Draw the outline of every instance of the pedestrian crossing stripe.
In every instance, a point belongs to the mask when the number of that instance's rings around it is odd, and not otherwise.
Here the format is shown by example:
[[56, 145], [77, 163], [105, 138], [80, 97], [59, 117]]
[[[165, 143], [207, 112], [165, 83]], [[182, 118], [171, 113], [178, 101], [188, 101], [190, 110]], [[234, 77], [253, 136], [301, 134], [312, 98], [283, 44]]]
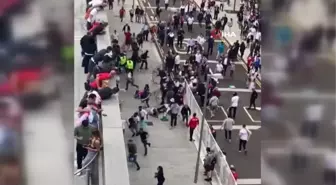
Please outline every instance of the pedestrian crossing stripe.
[[[258, 130], [262, 127], [259, 125], [246, 125], [246, 128], [250, 130]], [[239, 130], [243, 128], [242, 125], [233, 125], [232, 130]], [[216, 130], [220, 130], [222, 126], [223, 125], [212, 125], [212, 127]]]

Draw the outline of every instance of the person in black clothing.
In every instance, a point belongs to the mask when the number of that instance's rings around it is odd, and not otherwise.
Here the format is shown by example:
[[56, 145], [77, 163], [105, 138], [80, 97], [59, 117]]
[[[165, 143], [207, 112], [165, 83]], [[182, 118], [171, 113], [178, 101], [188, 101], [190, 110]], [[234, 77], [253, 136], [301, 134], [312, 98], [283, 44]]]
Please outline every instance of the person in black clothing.
[[213, 36], [210, 36], [208, 39], [208, 48], [207, 52], [210, 56], [211, 55], [213, 54], [214, 40]]
[[239, 48], [241, 56], [242, 58], [244, 55], [244, 51], [245, 53], [246, 46], [244, 41], [241, 42], [243, 43], [241, 43]]
[[142, 48], [143, 48], [143, 42], [144, 36], [142, 32], [141, 32], [137, 35], [137, 39], [136, 37], [138, 45]]
[[186, 103], [182, 108], [181, 110], [182, 120], [183, 121], [185, 122], [186, 126], [188, 126], [188, 119], [191, 114], [191, 111], [188, 105]]
[[156, 11], [156, 16], [159, 20], [160, 19], [160, 15], [162, 11], [162, 10], [159, 6], [157, 7], [155, 13]]
[[115, 0], [108, 0], [109, 11], [110, 10], [114, 9], [113, 8], [113, 1]]
[[172, 71], [174, 67], [175, 63], [174, 57], [170, 52], [166, 58], [166, 66], [168, 74], [170, 74]]
[[143, 67], [144, 64], [145, 66], [146, 71], [148, 69], [148, 65], [147, 58], [149, 57], [148, 54], [149, 51], [147, 49], [142, 55], [141, 53], [140, 60], [141, 58], [141, 62], [140, 69], [144, 68]]
[[185, 32], [184, 32], [183, 28], [180, 28], [177, 33], [177, 43], [178, 47], [182, 48], [182, 45], [184, 37]]
[[228, 19], [226, 15], [225, 14], [223, 18], [222, 16], [222, 20], [221, 23], [222, 21], [221, 28], [224, 32], [225, 28], [225, 27], [228, 21]]
[[86, 75], [89, 71], [88, 70], [90, 60], [94, 55], [97, 50], [97, 46], [95, 40], [95, 39], [89, 32], [88, 34], [83, 36], [80, 41], [80, 43], [82, 51], [83, 60], [82, 61], [82, 67], [84, 67], [84, 72]]
[[126, 23], [123, 27], [122, 31], [125, 32], [130, 32], [131, 30], [130, 26], [127, 24]]
[[129, 139], [127, 144], [128, 148], [128, 154], [129, 154], [128, 158], [129, 162], [133, 162], [137, 167], [137, 170], [140, 170], [140, 167], [137, 161], [137, 147], [135, 143], [134, 143], [132, 139]]
[[135, 10], [135, 22], [139, 22], [138, 23], [140, 22], [140, 8], [138, 5]]
[[255, 102], [258, 97], [258, 94], [256, 90], [254, 89], [252, 89], [252, 92], [250, 98], [250, 104], [248, 108], [249, 109], [251, 109], [253, 106], [253, 109], [256, 109], [256, 103]]
[[165, 180], [164, 174], [162, 166], [158, 166], [157, 171], [155, 174], [155, 178], [156, 178], [158, 182], [157, 185], [164, 185], [162, 184], [166, 181]]
[[205, 96], [206, 88], [204, 83], [199, 83], [197, 87], [197, 92], [200, 97], [200, 105], [204, 105], [205, 101]]
[[151, 142], [150, 144], [147, 139], [149, 135], [148, 132], [144, 131], [143, 128], [140, 128], [139, 132], [138, 132], [137, 136], [139, 135], [141, 139], [142, 144], [143, 143], [145, 151], [144, 156], [147, 156], [147, 152], [148, 152], [147, 146], [151, 147], [149, 146], [151, 146]]
[[197, 15], [197, 19], [200, 27], [202, 27], [202, 24], [204, 16], [203, 12], [202, 11], [198, 13], [200, 14]]
[[220, 11], [220, 10], [219, 6], [216, 5], [214, 9], [214, 19], [217, 20], [218, 19], [218, 15]]

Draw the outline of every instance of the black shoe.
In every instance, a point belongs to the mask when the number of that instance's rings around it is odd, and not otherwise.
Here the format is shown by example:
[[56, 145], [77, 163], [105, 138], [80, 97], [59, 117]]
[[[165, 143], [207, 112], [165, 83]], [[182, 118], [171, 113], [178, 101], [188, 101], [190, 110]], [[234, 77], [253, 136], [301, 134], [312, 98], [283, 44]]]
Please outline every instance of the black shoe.
[[147, 153], [145, 153], [144, 156], [147, 156]]
[[203, 180], [210, 182], [211, 180], [212, 182], [212, 178], [207, 178]]
[[148, 143], [148, 146], [151, 147], [151, 143]]
[[140, 167], [138, 167], [137, 170], [138, 172], [140, 169]]
[[136, 136], [134, 135], [136, 134], [132, 134], [132, 137]]

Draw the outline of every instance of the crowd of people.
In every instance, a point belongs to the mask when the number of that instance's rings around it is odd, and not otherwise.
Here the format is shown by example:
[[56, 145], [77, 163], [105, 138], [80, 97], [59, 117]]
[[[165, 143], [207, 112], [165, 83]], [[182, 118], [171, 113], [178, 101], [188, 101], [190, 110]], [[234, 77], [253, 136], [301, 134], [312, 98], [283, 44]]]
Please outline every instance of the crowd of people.
[[[188, 31], [193, 32], [192, 23], [196, 6], [189, 10], [189, 4], [181, 8], [179, 13], [175, 12], [172, 18], [172, 22], [159, 22], [157, 26], [149, 27], [148, 23], [143, 19], [143, 10], [137, 7], [129, 12], [132, 23], [135, 14], [135, 22], [144, 25], [139, 34], [132, 33], [130, 25], [126, 23], [123, 27], [124, 43], [122, 43], [118, 31], [114, 30], [111, 36], [113, 45], [98, 51], [95, 42], [95, 34], [91, 31], [92, 25], [90, 21], [95, 20], [96, 11], [94, 6], [88, 8], [88, 34], [82, 37], [81, 42], [83, 59], [82, 66], [87, 77], [85, 85], [88, 94], [78, 110], [80, 117], [75, 133], [77, 141], [77, 168], [79, 169], [83, 166], [82, 161], [88, 153], [92, 155], [99, 150], [100, 139], [97, 130], [97, 122], [102, 111], [100, 104], [102, 100], [107, 99], [120, 90], [119, 76], [125, 74], [127, 77], [125, 90], [129, 90], [129, 85], [136, 87], [135, 97], [145, 101], [145, 107], [141, 106], [127, 121], [133, 137], [139, 136], [144, 147], [146, 156], [151, 145], [148, 139], [147, 119], [149, 115], [157, 117], [162, 112], [162, 121], [167, 121], [170, 114], [170, 124], [172, 130], [177, 126], [178, 115], [181, 115], [183, 121], [189, 129], [190, 133], [189, 141], [193, 141], [193, 130], [198, 127], [199, 121], [195, 113], [191, 116], [190, 108], [182, 101], [187, 84], [199, 100], [201, 105], [208, 104], [213, 116], [218, 106], [220, 94], [217, 87], [218, 81], [215, 75], [209, 76], [208, 56], [212, 53], [211, 45], [225, 27], [226, 23], [222, 19], [212, 28], [212, 17], [210, 9], [206, 11], [201, 7], [202, 16], [198, 16], [198, 21], [202, 22], [204, 16], [206, 28], [205, 36], [201, 35], [188, 43], [188, 52], [190, 56], [186, 62], [182, 63], [179, 55], [174, 51], [172, 46], [177, 32], [177, 39], [180, 44], [184, 37], [183, 20], [187, 19]], [[143, 42], [148, 41], [149, 33], [157, 35], [161, 46], [167, 45], [172, 47], [166, 56], [163, 67], [158, 70], [161, 102], [159, 106], [150, 107], [149, 100], [151, 93], [148, 84], [140, 90], [133, 77], [137, 64], [141, 63], [140, 68], [147, 67], [148, 50], [140, 54]], [[226, 75], [226, 69], [230, 66], [231, 76], [233, 78], [234, 64], [239, 51], [243, 53], [242, 45], [237, 42], [225, 52], [224, 43], [220, 43], [217, 49], [217, 59], [222, 67], [218, 67], [219, 75]], [[211, 172], [214, 168], [216, 161], [211, 149], [204, 160], [206, 180], [211, 182]], [[127, 143], [129, 156], [129, 161], [134, 163], [139, 171], [140, 167], [137, 161], [137, 147], [132, 137]], [[117, 84], [115, 88], [109, 88], [109, 79], [117, 77]], [[236, 106], [232, 105], [229, 112], [229, 117], [235, 119]], [[122, 22], [126, 12], [122, 6], [119, 13]], [[246, 143], [241, 138], [240, 147], [246, 150]], [[247, 44], [259, 42], [251, 37]], [[209, 42], [207, 50], [203, 46], [205, 42]], [[161, 10], [157, 10], [157, 15], [159, 18]], [[209, 102], [204, 102], [206, 94]], [[158, 179], [163, 183], [162, 178], [159, 174]], [[208, 85], [204, 82], [210, 77]], [[259, 54], [258, 50], [252, 54]], [[189, 84], [184, 83], [185, 78]], [[231, 140], [231, 132], [228, 136]], [[130, 51], [131, 57], [127, 56]], [[254, 72], [259, 69], [253, 68]], [[215, 130], [211, 129], [214, 135]]]

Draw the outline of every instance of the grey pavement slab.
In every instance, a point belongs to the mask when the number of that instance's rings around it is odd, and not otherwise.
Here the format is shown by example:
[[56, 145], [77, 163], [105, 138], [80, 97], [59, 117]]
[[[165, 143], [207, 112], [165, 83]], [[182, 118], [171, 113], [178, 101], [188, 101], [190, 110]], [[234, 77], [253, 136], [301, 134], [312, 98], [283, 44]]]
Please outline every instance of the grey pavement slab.
[[[148, 126], [148, 130], [150, 135], [149, 140], [152, 144], [152, 145], [149, 149], [147, 158], [143, 156], [143, 147], [139, 139], [140, 138], [134, 138], [138, 146], [138, 161], [141, 167], [140, 171], [136, 171], [135, 167], [130, 164], [128, 166], [131, 185], [142, 185], [155, 184], [156, 180], [154, 176], [156, 169], [159, 165], [163, 166], [166, 180], [165, 184], [169, 185], [178, 184], [194, 184], [193, 181], [197, 151], [194, 144], [188, 141], [187, 134], [188, 132], [181, 122], [176, 129], [169, 130], [169, 122], [161, 122], [160, 120], [153, 118], [149, 120], [153, 122], [153, 126]], [[151, 84], [152, 70], [161, 64], [161, 60], [154, 44], [145, 41], [143, 50], [149, 49], [148, 70], [135, 71], [134, 75], [135, 83], [139, 85], [142, 90], [145, 84], [149, 84], [152, 91], [159, 88], [156, 84]], [[136, 88], [129, 88], [127, 92], [122, 91], [119, 93], [119, 97], [121, 104], [121, 113], [122, 119], [128, 119], [137, 109], [141, 102], [133, 98]], [[141, 24], [135, 23], [130, 23], [131, 29], [137, 34], [141, 29]], [[200, 171], [198, 184], [206, 184], [203, 180], [202, 169]], [[125, 83], [125, 76], [121, 75], [120, 87], [124, 89]], [[131, 137], [130, 132], [126, 127], [125, 136], [125, 142]], [[109, 11], [109, 22], [113, 22], [115, 19], [113, 16], [113, 12]], [[158, 104], [154, 101], [150, 101], [151, 106], [155, 106]], [[131, 6], [126, 2], [126, 10]], [[114, 29], [113, 24], [110, 24], [110, 29]], [[121, 35], [119, 39], [123, 39]]]

